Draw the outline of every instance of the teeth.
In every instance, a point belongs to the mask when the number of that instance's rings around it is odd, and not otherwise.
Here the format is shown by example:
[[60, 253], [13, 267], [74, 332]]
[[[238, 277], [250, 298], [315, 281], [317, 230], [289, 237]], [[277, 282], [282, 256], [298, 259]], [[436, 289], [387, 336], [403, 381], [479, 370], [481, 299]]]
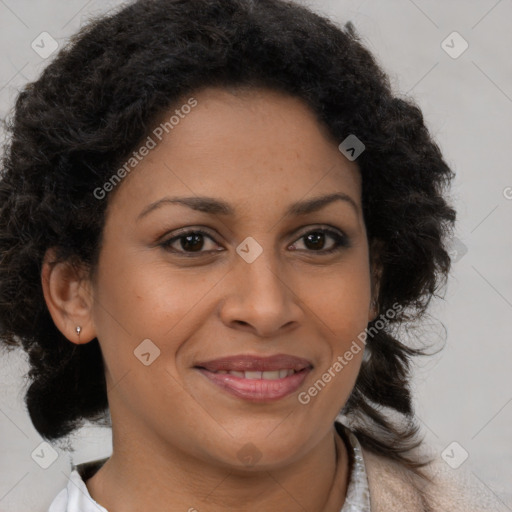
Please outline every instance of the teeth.
[[287, 377], [292, 375], [296, 372], [292, 369], [279, 369], [281, 370], [269, 371], [247, 371], [243, 372], [239, 371], [233, 371], [220, 370], [214, 373], [223, 374], [229, 374], [240, 378], [251, 379], [274, 380]]
[[280, 371], [278, 370], [274, 371], [266, 371], [262, 372], [262, 379], [268, 380], [272, 380], [279, 379]]

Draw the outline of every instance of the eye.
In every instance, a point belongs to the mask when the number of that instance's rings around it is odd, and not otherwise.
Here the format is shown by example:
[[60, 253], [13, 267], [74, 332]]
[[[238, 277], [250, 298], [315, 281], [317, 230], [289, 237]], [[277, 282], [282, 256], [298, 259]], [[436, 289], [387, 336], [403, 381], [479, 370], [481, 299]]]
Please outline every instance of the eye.
[[[190, 257], [199, 256], [206, 253], [216, 252], [224, 250], [218, 246], [212, 236], [200, 229], [183, 231], [177, 235], [159, 244], [165, 250], [181, 256]], [[351, 246], [347, 236], [333, 229], [319, 228], [304, 233], [298, 240], [304, 240], [305, 249], [297, 248], [297, 242], [287, 247], [293, 251], [302, 250], [324, 254], [330, 254]], [[329, 248], [324, 248], [330, 238], [332, 242]], [[208, 241], [213, 244], [211, 249], [207, 249]]]
[[[323, 254], [328, 254], [336, 252], [348, 247], [350, 247], [350, 242], [347, 236], [339, 232], [331, 229], [319, 228], [305, 232], [298, 240], [304, 240], [304, 244], [306, 247], [307, 252], [317, 252]], [[334, 241], [328, 249], [323, 248], [329, 238]], [[301, 250], [296, 247], [297, 242], [296, 242], [290, 246], [291, 250]]]
[[191, 230], [187, 231], [184, 231], [178, 235], [171, 238], [161, 243], [160, 246], [171, 252], [186, 256], [194, 256], [194, 253], [203, 253], [207, 252], [218, 251], [219, 249], [202, 250], [206, 245], [206, 239], [210, 240], [216, 246], [215, 242], [209, 234], [201, 230]]

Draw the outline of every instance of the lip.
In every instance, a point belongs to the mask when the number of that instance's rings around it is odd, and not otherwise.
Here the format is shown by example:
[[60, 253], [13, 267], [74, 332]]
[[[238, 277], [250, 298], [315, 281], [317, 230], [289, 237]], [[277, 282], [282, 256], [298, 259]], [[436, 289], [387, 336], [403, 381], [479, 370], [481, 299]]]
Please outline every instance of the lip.
[[[252, 402], [272, 402], [283, 398], [295, 392], [302, 384], [313, 367], [309, 360], [289, 355], [281, 354], [267, 357], [244, 355], [224, 357], [214, 360], [199, 363], [194, 367], [212, 383], [230, 395]], [[275, 371], [281, 369], [291, 369], [296, 370], [294, 374], [286, 377], [272, 380], [260, 379], [248, 379], [224, 373], [220, 374], [214, 372], [219, 371]]]
[[197, 363], [195, 367], [203, 368], [212, 372], [225, 370], [226, 371], [273, 371], [285, 368], [297, 371], [312, 367], [312, 363], [306, 359], [286, 354], [279, 354], [267, 357], [250, 355], [239, 355], [223, 357], [213, 360]]

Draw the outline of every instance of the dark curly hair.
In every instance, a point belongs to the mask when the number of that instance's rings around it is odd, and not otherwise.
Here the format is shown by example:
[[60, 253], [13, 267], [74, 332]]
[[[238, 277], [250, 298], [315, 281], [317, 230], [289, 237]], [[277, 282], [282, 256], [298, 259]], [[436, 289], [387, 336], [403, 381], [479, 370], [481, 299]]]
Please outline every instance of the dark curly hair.
[[[16, 101], [3, 154], [0, 187], [0, 334], [6, 347], [21, 346], [29, 355], [30, 368], [26, 404], [34, 426], [47, 441], [67, 435], [87, 420], [98, 421], [109, 412], [103, 362], [98, 340], [78, 346], [69, 342], [54, 325], [44, 300], [41, 283], [42, 260], [47, 248], [57, 247], [57, 258], [82, 264], [94, 272], [100, 250], [108, 198], [99, 201], [92, 192], [105, 183], [148, 134], [161, 115], [186, 95], [208, 86], [270, 88], [303, 99], [339, 143], [353, 133], [366, 145], [357, 161], [362, 177], [362, 201], [373, 269], [380, 268], [379, 311], [395, 310], [396, 314], [366, 340], [369, 357], [364, 359], [353, 391], [342, 412], [354, 421], [354, 430], [364, 448], [394, 459], [418, 472], [425, 463], [411, 457], [412, 450], [421, 444], [409, 386], [411, 357], [426, 353], [400, 341], [392, 328], [418, 320], [445, 283], [451, 264], [446, 244], [457, 215], [445, 198], [453, 174], [425, 125], [421, 111], [412, 100], [395, 97], [388, 78], [363, 44], [350, 21], [342, 27], [288, 0], [138, 0], [109, 15], [93, 19], [74, 36], [36, 81], [25, 86]], [[379, 318], [367, 325], [370, 331]]]

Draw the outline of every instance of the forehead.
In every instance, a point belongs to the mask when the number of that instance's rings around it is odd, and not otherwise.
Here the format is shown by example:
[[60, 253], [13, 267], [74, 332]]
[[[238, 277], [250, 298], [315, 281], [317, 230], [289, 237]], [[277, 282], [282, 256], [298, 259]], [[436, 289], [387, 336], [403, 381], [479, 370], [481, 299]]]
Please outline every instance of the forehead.
[[[336, 192], [341, 192], [351, 195], [355, 202], [360, 202], [361, 180], [357, 164], [346, 159], [338, 150], [337, 143], [308, 106], [298, 98], [268, 89], [237, 89], [207, 88], [184, 97], [161, 116], [149, 134], [155, 145], [121, 183], [113, 201], [131, 209], [142, 207], [166, 194], [202, 195], [228, 198], [230, 202], [243, 206], [251, 204], [258, 208], [274, 208], [294, 201], [298, 198]], [[184, 105], [194, 105], [191, 109]]]

